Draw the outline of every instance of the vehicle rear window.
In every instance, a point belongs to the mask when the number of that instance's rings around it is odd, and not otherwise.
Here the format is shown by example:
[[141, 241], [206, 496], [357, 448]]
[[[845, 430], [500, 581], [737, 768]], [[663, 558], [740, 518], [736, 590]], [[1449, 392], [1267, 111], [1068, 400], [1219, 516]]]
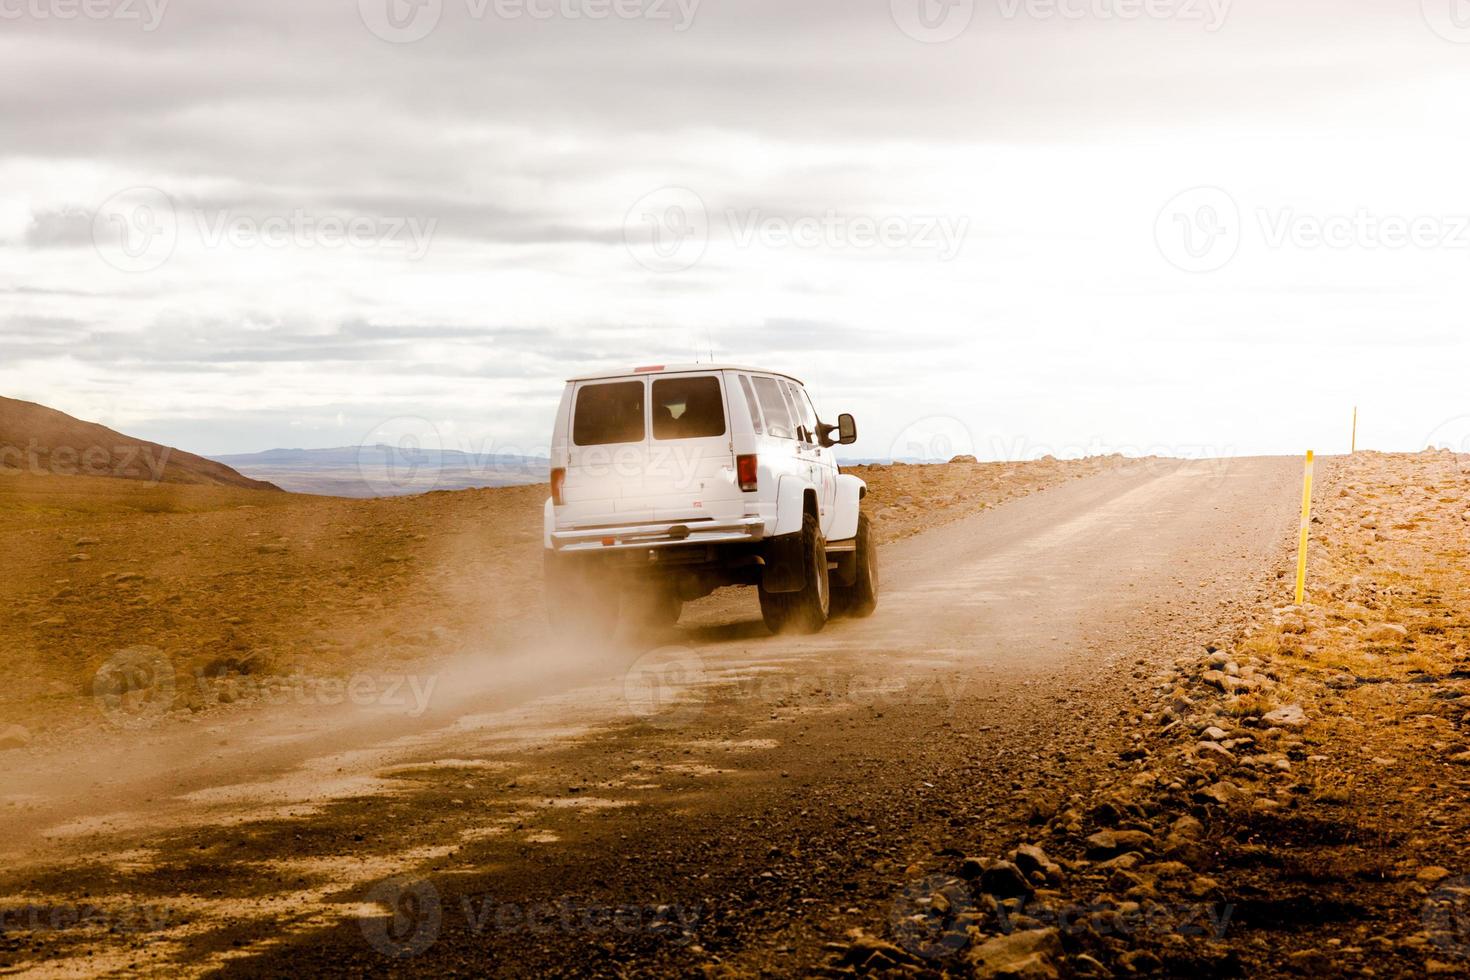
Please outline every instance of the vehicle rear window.
[[644, 385], [642, 381], [584, 385], [577, 393], [573, 427], [573, 442], [580, 447], [639, 442], [645, 438]]
[[763, 434], [763, 425], [758, 405], [749, 378], [740, 374], [739, 381], [747, 406], [754, 432], [757, 436]]
[[787, 439], [794, 438], [794, 427], [786, 401], [776, 380], [768, 377], [755, 377], [753, 381], [767, 426], [768, 433], [773, 437]]
[[652, 414], [654, 439], [669, 440], [714, 437], [723, 435], [726, 429], [722, 390], [719, 379], [715, 377], [693, 377], [655, 380], [652, 386]]

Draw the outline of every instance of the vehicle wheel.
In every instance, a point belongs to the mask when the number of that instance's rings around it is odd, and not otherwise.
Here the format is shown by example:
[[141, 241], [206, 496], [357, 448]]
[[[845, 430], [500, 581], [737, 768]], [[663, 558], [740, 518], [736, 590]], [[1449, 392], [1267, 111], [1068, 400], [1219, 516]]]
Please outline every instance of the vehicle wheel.
[[857, 566], [853, 585], [834, 589], [833, 605], [846, 615], [856, 618], [866, 618], [876, 610], [879, 582], [879, 575], [876, 543], [872, 539], [870, 521], [867, 513], [860, 513], [853, 557]]
[[546, 612], [552, 631], [563, 637], [580, 641], [602, 640], [610, 636], [617, 625], [619, 604], [617, 591], [610, 582], [602, 581], [595, 568], [588, 562], [546, 551], [544, 557]]
[[771, 593], [760, 587], [759, 596], [763, 620], [773, 633], [787, 633], [810, 634], [821, 630], [829, 616], [831, 596], [825, 545], [817, 520], [812, 514], [805, 514], [802, 527], [803, 587], [799, 591], [790, 593]]

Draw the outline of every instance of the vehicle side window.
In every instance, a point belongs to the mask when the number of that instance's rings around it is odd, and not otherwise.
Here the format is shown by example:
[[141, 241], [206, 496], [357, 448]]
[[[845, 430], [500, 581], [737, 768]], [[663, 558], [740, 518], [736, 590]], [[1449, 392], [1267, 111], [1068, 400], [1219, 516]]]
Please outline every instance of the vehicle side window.
[[802, 391], [796, 386], [789, 382], [783, 382], [784, 388], [793, 406], [794, 414], [798, 424], [805, 430], [805, 437], [807, 441], [815, 441], [817, 420], [809, 402]]
[[641, 442], [645, 439], [644, 383], [640, 381], [585, 385], [577, 393], [573, 426], [573, 442], [579, 446], [594, 446]]
[[797, 390], [804, 412], [810, 420], [811, 429], [814, 435], [821, 424], [820, 416], [809, 394], [804, 387], [797, 386]]
[[744, 375], [739, 375], [739, 381], [749, 412], [754, 433], [759, 436], [764, 433], [763, 425], [757, 400], [749, 379]]
[[753, 381], [769, 435], [776, 438], [793, 439], [795, 426], [782, 391], [777, 381], [773, 378], [756, 376]]

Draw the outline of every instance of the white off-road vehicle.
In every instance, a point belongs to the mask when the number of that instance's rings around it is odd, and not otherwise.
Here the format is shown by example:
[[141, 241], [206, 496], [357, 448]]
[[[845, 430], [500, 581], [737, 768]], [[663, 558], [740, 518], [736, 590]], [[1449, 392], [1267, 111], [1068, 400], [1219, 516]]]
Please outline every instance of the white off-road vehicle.
[[801, 381], [776, 371], [719, 365], [638, 368], [630, 372], [588, 376], [569, 380], [560, 404], [551, 443], [551, 496], [544, 508], [544, 540], [548, 614], [552, 625], [591, 635], [609, 635], [623, 607], [633, 607], [644, 625], [673, 625], [685, 603], [728, 585], [756, 585], [765, 624], [774, 632], [816, 633], [834, 611], [860, 617], [872, 614], [878, 595], [878, 564], [867, 515], [860, 510], [867, 484], [854, 476], [839, 473], [833, 447], [856, 441], [856, 422], [844, 413], [833, 426], [821, 422]]

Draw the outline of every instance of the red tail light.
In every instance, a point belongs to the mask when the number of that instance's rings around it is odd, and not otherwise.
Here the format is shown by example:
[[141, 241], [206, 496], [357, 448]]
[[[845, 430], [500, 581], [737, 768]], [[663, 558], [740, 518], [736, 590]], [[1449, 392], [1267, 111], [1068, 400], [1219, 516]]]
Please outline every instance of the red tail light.
[[564, 505], [563, 490], [566, 476], [566, 472], [565, 468], [553, 468], [550, 475], [551, 483], [551, 492], [554, 505], [559, 506]]
[[745, 492], [756, 492], [758, 488], [758, 458], [756, 454], [737, 455], [736, 463], [737, 477], [740, 489]]

